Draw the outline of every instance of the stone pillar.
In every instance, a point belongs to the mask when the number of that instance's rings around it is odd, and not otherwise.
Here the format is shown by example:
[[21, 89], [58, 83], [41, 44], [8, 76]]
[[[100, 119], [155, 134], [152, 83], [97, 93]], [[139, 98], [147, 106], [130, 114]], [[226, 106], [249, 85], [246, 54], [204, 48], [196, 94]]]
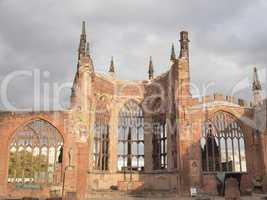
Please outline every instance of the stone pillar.
[[[74, 167], [74, 159], [76, 159], [74, 156], [75, 149], [72, 141], [75, 141], [75, 137], [68, 132], [65, 133], [63, 148], [63, 152], [62, 169], [62, 174], [61, 181], [63, 181], [64, 172], [65, 174], [66, 172], [65, 177], [64, 190], [66, 191], [70, 190], [71, 191], [75, 190], [76, 185], [72, 183], [77, 181], [73, 181], [75, 178], [74, 168], [72, 169], [69, 168], [69, 165], [73, 165]], [[73, 157], [69, 161], [69, 154], [71, 148]], [[67, 130], [68, 126], [64, 128]]]
[[187, 109], [190, 104], [192, 98], [190, 92], [189, 56], [189, 43], [188, 34], [185, 30], [180, 33], [180, 55], [177, 64], [173, 66], [176, 68], [174, 76], [175, 90], [175, 95], [177, 130], [178, 134], [177, 135], [177, 149], [178, 157], [177, 162], [178, 168], [180, 175], [180, 190], [182, 194], [188, 195], [190, 190], [190, 177], [188, 176], [190, 173], [190, 163], [189, 158], [190, 144], [190, 140], [187, 139], [190, 135], [190, 131], [188, 131], [189, 126], [188, 122]]
[[117, 149], [118, 143], [118, 119], [119, 107], [121, 106], [115, 105], [114, 105], [112, 110], [111, 111], [110, 128], [110, 134], [109, 139], [110, 137], [109, 150], [109, 171], [112, 173], [116, 173], [118, 170], [118, 164], [117, 160], [118, 148]]
[[266, 131], [262, 133], [260, 138], [261, 142], [262, 156], [265, 168], [265, 174], [267, 174], [267, 129]]
[[[190, 133], [189, 140], [190, 145], [189, 149], [190, 165], [190, 186], [200, 188], [201, 186], [201, 170], [202, 172], [201, 165], [201, 159], [200, 141], [202, 133], [202, 121], [200, 120], [194, 122], [192, 119], [189, 121], [193, 122], [190, 124], [189, 131], [189, 135]], [[198, 117], [201, 118], [201, 116]]]
[[153, 151], [153, 134], [152, 119], [151, 115], [145, 113], [144, 116], [144, 152], [145, 157], [144, 162], [144, 171], [147, 172], [151, 172], [153, 169], [153, 155], [152, 157]]
[[174, 135], [175, 135], [173, 128], [171, 116], [174, 113], [167, 113], [166, 116], [166, 122], [167, 138], [167, 167], [168, 171], [172, 171], [174, 168], [174, 161], [176, 161], [173, 156], [172, 154], [173, 152]]
[[95, 115], [95, 104], [92, 105], [94, 105], [94, 109], [93, 107], [92, 109], [89, 113], [89, 127], [88, 144], [88, 171], [91, 172], [93, 171], [93, 167], [94, 163], [93, 156], [94, 140], [94, 131]]
[[[0, 174], [0, 196], [2, 195], [6, 195], [7, 193], [7, 188], [8, 170], [8, 158], [9, 154], [8, 143], [7, 137], [2, 137], [0, 140]], [[5, 132], [0, 131], [3, 133]]]
[[77, 143], [77, 182], [76, 191], [77, 189], [77, 195], [78, 199], [83, 200], [86, 198], [87, 190], [87, 183], [88, 165], [88, 154], [89, 156], [88, 148], [88, 144], [86, 143]]
[[185, 123], [182, 127], [180, 124], [179, 128], [180, 136], [180, 149], [179, 147], [180, 153], [180, 160], [179, 171], [181, 178], [181, 192], [183, 195], [187, 195], [189, 194], [190, 184], [190, 162], [189, 153], [190, 143], [187, 138], [189, 136], [188, 133], [187, 126], [186, 128]]
[[261, 135], [261, 141], [262, 157], [264, 165], [264, 169], [263, 182], [263, 188], [264, 192], [267, 192], [267, 128]]

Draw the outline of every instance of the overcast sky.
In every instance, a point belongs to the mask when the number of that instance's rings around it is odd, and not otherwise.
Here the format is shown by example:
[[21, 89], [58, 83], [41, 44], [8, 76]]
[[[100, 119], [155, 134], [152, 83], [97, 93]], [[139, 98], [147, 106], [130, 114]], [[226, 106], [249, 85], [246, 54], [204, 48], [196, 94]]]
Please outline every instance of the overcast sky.
[[[205, 85], [213, 83], [210, 93], [215, 91], [250, 98], [250, 89], [247, 85], [251, 80], [253, 66], [259, 67], [261, 80], [264, 81], [265, 68], [267, 64], [267, 13], [267, 3], [263, 0], [170, 0], [88, 0], [84, 1], [74, 0], [48, 0], [44, 1], [36, 0], [0, 0], [0, 84], [11, 73], [17, 70], [29, 70], [40, 69], [42, 74], [48, 70], [49, 76], [42, 77], [43, 82], [62, 84], [66, 82], [72, 82], [75, 72], [77, 61], [77, 52], [82, 20], [87, 22], [87, 37], [91, 45], [91, 51], [96, 71], [107, 71], [111, 56], [114, 56], [117, 75], [120, 79], [130, 79], [134, 80], [147, 79], [148, 64], [149, 56], [152, 56], [156, 75], [163, 73], [169, 69], [169, 60], [171, 43], [174, 42], [177, 55], [179, 50], [179, 32], [186, 29], [189, 33], [190, 41], [190, 63], [191, 79], [200, 89]], [[33, 78], [28, 76], [20, 76], [10, 83], [8, 89], [8, 97], [16, 107], [25, 108], [33, 105]], [[69, 95], [64, 95], [63, 101], [67, 101]], [[55, 97], [50, 96], [50, 101]]]

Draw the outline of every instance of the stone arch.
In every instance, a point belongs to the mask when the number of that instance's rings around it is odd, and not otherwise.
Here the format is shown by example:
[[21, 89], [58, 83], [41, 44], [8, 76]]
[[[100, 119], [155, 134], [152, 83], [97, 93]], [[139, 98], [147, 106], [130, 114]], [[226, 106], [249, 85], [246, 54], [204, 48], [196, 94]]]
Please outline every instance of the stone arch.
[[161, 97], [157, 97], [152, 103], [152, 111], [155, 113], [163, 113], [165, 112], [164, 103], [164, 99], [163, 101]]
[[144, 89], [142, 85], [142, 84], [136, 82], [130, 81], [127, 81], [123, 82], [119, 89], [119, 91], [118, 91], [120, 96], [141, 96], [139, 97], [143, 96]]
[[232, 109], [234, 110], [222, 108], [218, 108], [218, 109], [213, 110], [210, 112], [209, 110], [208, 119], [209, 121], [215, 114], [219, 112], [223, 112], [228, 114], [232, 116], [238, 123], [242, 130], [243, 131], [246, 145], [250, 139], [251, 135], [251, 131], [249, 131], [249, 129], [253, 129], [253, 127], [251, 127], [243, 122], [241, 119], [243, 117], [245, 117], [252, 121], [252, 119], [245, 113], [244, 109], [236, 109], [238, 110]]
[[8, 148], [8, 183], [12, 183], [24, 185], [32, 185], [55, 184], [61, 182], [61, 164], [63, 161], [63, 153], [64, 137], [62, 133], [52, 124], [48, 121], [39, 117], [28, 120], [18, 127], [13, 132], [9, 139]]
[[109, 112], [110, 114], [111, 110], [111, 103], [109, 97], [107, 95], [103, 94], [104, 95], [101, 95], [96, 98], [95, 106], [95, 110], [96, 114], [98, 112], [104, 111], [105, 112]]
[[139, 106], [143, 113], [145, 113], [142, 105], [143, 101], [139, 99], [135, 98], [127, 98], [129, 99], [125, 99], [119, 102], [118, 109], [118, 114], [119, 114], [122, 108], [130, 102], [132, 102]]
[[243, 132], [247, 132], [245, 130], [244, 123], [239, 119], [240, 115], [239, 117], [235, 114], [237, 113], [230, 112], [232, 111], [221, 109], [219, 109], [213, 112], [212, 113], [208, 118], [208, 121], [211, 121], [214, 116], [216, 116], [216, 115], [221, 113], [225, 113], [230, 116], [234, 119], [235, 119], [238, 124], [241, 128]]
[[9, 145], [16, 132], [19, 128], [23, 127], [32, 122], [38, 120], [42, 120], [48, 123], [56, 129], [61, 135], [63, 139], [63, 143], [65, 142], [66, 138], [65, 134], [64, 134], [63, 130], [62, 130], [52, 122], [53, 121], [49, 119], [46, 117], [38, 116], [36, 117], [31, 117], [31, 118], [24, 121], [14, 128], [8, 136], [8, 145]]
[[110, 101], [106, 95], [101, 95], [96, 98], [96, 100], [97, 100], [95, 104], [94, 125], [93, 138], [93, 154], [92, 152], [93, 160], [93, 168], [94, 170], [98, 170], [105, 171], [109, 169], [109, 159], [110, 157], [109, 152], [110, 146], [109, 148], [110, 138], [110, 128], [111, 110], [109, 106], [110, 105]]
[[235, 115], [226, 111], [218, 110], [212, 113], [207, 120], [203, 124], [202, 136], [200, 141], [202, 160], [202, 167], [203, 171], [224, 171], [247, 172], [247, 152], [245, 135], [246, 133], [242, 127], [242, 124]]

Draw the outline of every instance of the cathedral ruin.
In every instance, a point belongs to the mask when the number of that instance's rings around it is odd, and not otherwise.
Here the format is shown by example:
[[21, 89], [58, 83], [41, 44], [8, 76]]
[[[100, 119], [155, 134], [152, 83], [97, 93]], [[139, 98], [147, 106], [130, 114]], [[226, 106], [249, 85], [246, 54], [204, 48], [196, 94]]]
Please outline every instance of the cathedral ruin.
[[229, 174], [238, 177], [241, 193], [255, 189], [255, 180], [263, 191], [267, 191], [267, 153], [266, 102], [261, 95], [262, 91], [256, 68], [252, 87], [254, 97], [250, 103], [235, 97], [216, 94], [200, 98], [193, 98], [190, 91], [189, 40], [187, 31], [180, 32], [180, 49], [178, 57], [173, 46], [171, 50], [170, 67], [167, 72], [155, 77], [153, 63], [151, 58], [148, 67], [148, 79], [140, 81], [118, 80], [116, 76], [116, 68], [112, 58], [107, 74], [100, 74], [95, 69], [86, 36], [85, 23], [83, 23], [79, 46], [77, 70], [74, 80], [70, 100], [70, 108], [64, 111], [54, 111], [22, 112], [0, 111], [0, 196], [21, 197], [25, 196], [48, 197], [54, 194], [73, 195], [80, 199], [85, 199], [93, 193], [114, 190], [123, 192], [156, 191], [169, 191], [182, 195], [189, 195], [192, 188], [209, 193], [220, 194], [220, 184], [218, 180], [222, 180]]

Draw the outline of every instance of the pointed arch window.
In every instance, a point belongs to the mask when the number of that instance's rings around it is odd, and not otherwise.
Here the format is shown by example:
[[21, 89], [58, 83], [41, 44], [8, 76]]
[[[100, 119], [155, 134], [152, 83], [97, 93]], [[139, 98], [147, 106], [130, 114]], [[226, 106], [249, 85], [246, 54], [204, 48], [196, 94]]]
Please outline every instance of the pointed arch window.
[[153, 133], [153, 169], [156, 170], [163, 169], [167, 169], [167, 132], [166, 119], [166, 115], [164, 114], [159, 114], [157, 115], [152, 117]]
[[118, 171], [143, 171], [144, 167], [144, 116], [142, 108], [134, 101], [132, 100], [125, 104], [122, 108], [119, 113], [118, 132]]
[[218, 112], [209, 121], [204, 124], [203, 132], [201, 140], [202, 164], [203, 171], [208, 172], [220, 171], [225, 172], [247, 172], [246, 164], [245, 145], [244, 134], [238, 120], [230, 114], [225, 112]]
[[108, 104], [107, 100], [103, 97], [101, 98], [100, 98], [96, 105], [95, 121], [94, 126], [94, 144], [93, 151], [94, 169], [97, 170], [108, 170], [109, 146], [109, 129], [110, 113], [107, 106]]
[[56, 184], [62, 179], [57, 177], [61, 176], [61, 168], [63, 143], [63, 139], [61, 135], [56, 128], [46, 121], [38, 119], [33, 121], [18, 129], [15, 133], [9, 147], [9, 161], [8, 178], [8, 182], [18, 184], [25, 185]]

